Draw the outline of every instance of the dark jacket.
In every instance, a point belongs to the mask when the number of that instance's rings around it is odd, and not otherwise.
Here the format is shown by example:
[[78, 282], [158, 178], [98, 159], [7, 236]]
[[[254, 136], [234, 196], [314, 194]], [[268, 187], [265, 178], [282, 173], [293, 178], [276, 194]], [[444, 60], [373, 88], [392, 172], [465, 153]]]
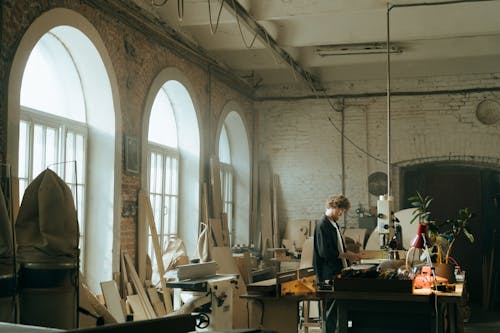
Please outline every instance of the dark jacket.
[[314, 268], [318, 281], [332, 280], [342, 269], [342, 262], [339, 257], [338, 244], [339, 239], [335, 228], [327, 218], [325, 215], [321, 220], [316, 223], [314, 234], [314, 245], [313, 262]]

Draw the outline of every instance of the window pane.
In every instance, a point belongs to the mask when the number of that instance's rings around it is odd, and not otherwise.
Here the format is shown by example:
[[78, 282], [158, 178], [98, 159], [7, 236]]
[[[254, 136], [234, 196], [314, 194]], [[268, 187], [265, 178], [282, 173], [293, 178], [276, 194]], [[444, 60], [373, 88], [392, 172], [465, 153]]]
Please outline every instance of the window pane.
[[150, 153], [150, 157], [149, 164], [150, 162], [149, 173], [149, 189], [150, 193], [155, 193], [156, 175], [155, 169], [156, 163], [157, 154], [156, 154], [152, 152]]
[[46, 157], [44, 169], [50, 166], [54, 170], [58, 171], [56, 164], [58, 160], [57, 155], [58, 155], [57, 146], [57, 130], [53, 128], [47, 127], [46, 130], [45, 154]]
[[18, 172], [19, 178], [23, 178], [28, 179], [28, 166], [27, 162], [28, 160], [29, 148], [28, 143], [29, 145], [29, 125], [26, 121], [21, 121], [19, 131], [19, 161]]
[[222, 163], [230, 164], [231, 162], [231, 157], [229, 141], [225, 125], [223, 125], [221, 131], [219, 142], [219, 161]]
[[68, 131], [66, 137], [66, 147], [65, 170], [65, 178], [66, 182], [75, 183], [76, 183], [75, 178], [75, 167], [74, 163], [70, 163], [70, 162], [75, 160], [75, 136], [73, 132]]
[[[79, 74], [71, 56], [66, 47], [57, 36], [57, 28], [52, 31], [44, 35], [34, 47], [28, 59], [23, 76], [21, 90], [21, 105], [38, 110], [78, 121], [85, 122], [85, 107], [82, 87]], [[63, 29], [73, 29], [68, 26]]]
[[173, 195], [177, 196], [178, 194], [178, 189], [179, 169], [179, 163], [178, 158], [174, 157], [176, 158], [172, 158], [172, 167], [171, 171], [172, 175], [171, 174], [172, 184], [172, 189], [170, 193]]
[[170, 194], [172, 193], [172, 157], [166, 156], [165, 176], [165, 184], [164, 189], [165, 193]]
[[156, 143], [173, 148], [177, 148], [178, 143], [177, 138], [177, 129], [174, 112], [171, 102], [163, 88], [159, 90], [152, 107], [149, 122], [148, 141]]
[[177, 222], [176, 224], [177, 218], [177, 213], [178, 201], [176, 196], [170, 196], [169, 198], [170, 206], [170, 210], [169, 221], [168, 219], [169, 224], [167, 232], [171, 235], [176, 235], [177, 233]]
[[84, 144], [85, 140], [84, 136], [80, 134], [76, 134], [76, 152], [75, 159], [77, 163], [77, 179], [78, 183], [83, 184], [85, 184], [85, 146]]
[[45, 151], [44, 146], [45, 142], [44, 129], [41, 125], [36, 124], [34, 127], [33, 150], [33, 179], [37, 177], [45, 168]]
[[155, 187], [156, 193], [161, 193], [162, 191], [163, 171], [163, 156], [159, 155], [158, 155], [155, 172], [156, 172], [156, 182]]

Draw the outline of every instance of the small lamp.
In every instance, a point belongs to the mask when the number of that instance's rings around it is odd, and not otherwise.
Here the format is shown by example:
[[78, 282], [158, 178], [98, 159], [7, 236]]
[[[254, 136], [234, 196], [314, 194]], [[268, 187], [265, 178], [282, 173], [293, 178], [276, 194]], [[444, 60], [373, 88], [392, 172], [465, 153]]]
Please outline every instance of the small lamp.
[[417, 233], [416, 235], [411, 242], [411, 247], [421, 249], [427, 249], [428, 247], [431, 243], [428, 234], [428, 227], [427, 223], [421, 222], [418, 226]]
[[429, 251], [429, 247], [431, 244], [430, 239], [428, 235], [428, 224], [425, 222], [420, 222], [418, 226], [417, 233], [411, 242], [411, 247], [408, 251], [406, 258], [406, 268], [409, 269], [409, 264], [408, 259], [409, 261], [410, 256], [416, 249], [420, 249], [426, 251], [427, 264], [432, 267], [432, 263]]

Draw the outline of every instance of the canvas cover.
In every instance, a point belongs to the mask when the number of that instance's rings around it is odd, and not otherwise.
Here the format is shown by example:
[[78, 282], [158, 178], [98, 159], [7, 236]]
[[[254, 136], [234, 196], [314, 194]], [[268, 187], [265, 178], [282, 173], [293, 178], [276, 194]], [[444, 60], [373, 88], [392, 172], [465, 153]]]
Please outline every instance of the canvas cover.
[[7, 209], [4, 195], [2, 190], [0, 187], [0, 276], [3, 276], [5, 274], [11, 273], [13, 268], [13, 246], [12, 237], [13, 239], [11, 223]]
[[47, 169], [31, 182], [25, 191], [19, 211], [15, 227], [17, 247], [17, 257], [20, 262], [34, 263], [45, 262], [78, 261], [78, 252], [79, 230], [76, 211], [71, 190], [64, 181], [53, 170]]

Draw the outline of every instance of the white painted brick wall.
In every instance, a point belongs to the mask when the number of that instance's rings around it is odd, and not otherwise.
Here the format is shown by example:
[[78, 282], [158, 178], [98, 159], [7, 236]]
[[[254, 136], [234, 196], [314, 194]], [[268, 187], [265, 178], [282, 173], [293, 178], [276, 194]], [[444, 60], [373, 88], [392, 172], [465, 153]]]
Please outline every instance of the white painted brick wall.
[[[308, 99], [289, 101], [265, 101], [256, 103], [255, 108], [259, 113], [258, 140], [260, 159], [269, 159], [274, 172], [280, 175], [281, 189], [280, 223], [283, 229], [286, 221], [296, 219], [315, 219], [321, 216], [325, 200], [329, 194], [342, 192], [341, 137], [328, 121], [328, 115], [340, 129], [340, 113], [332, 111], [325, 100]], [[480, 101], [486, 98], [500, 100], [500, 91], [479, 93], [407, 96], [392, 96], [391, 101], [391, 157], [392, 163], [400, 166], [448, 159], [465, 162], [490, 163], [500, 169], [500, 125], [487, 126], [480, 123], [475, 117], [475, 108]], [[345, 98], [345, 133], [354, 143], [378, 158], [386, 161], [386, 97], [369, 97], [371, 98]], [[357, 227], [354, 210], [360, 203], [365, 209], [376, 204], [377, 197], [368, 194], [368, 175], [376, 171], [386, 172], [386, 164], [367, 157], [346, 140], [345, 145], [345, 193], [350, 199], [354, 209], [348, 214], [347, 223]], [[414, 81], [398, 81], [400, 91], [431, 91], [437, 89], [445, 90], [500, 86], [500, 74], [485, 75], [469, 75], [460, 79], [448, 77], [424, 78]], [[367, 82], [357, 82], [352, 84], [344, 83], [336, 88], [345, 93], [383, 91], [378, 81], [372, 86]], [[398, 196], [398, 167], [392, 169], [393, 177], [393, 191], [397, 210]]]

